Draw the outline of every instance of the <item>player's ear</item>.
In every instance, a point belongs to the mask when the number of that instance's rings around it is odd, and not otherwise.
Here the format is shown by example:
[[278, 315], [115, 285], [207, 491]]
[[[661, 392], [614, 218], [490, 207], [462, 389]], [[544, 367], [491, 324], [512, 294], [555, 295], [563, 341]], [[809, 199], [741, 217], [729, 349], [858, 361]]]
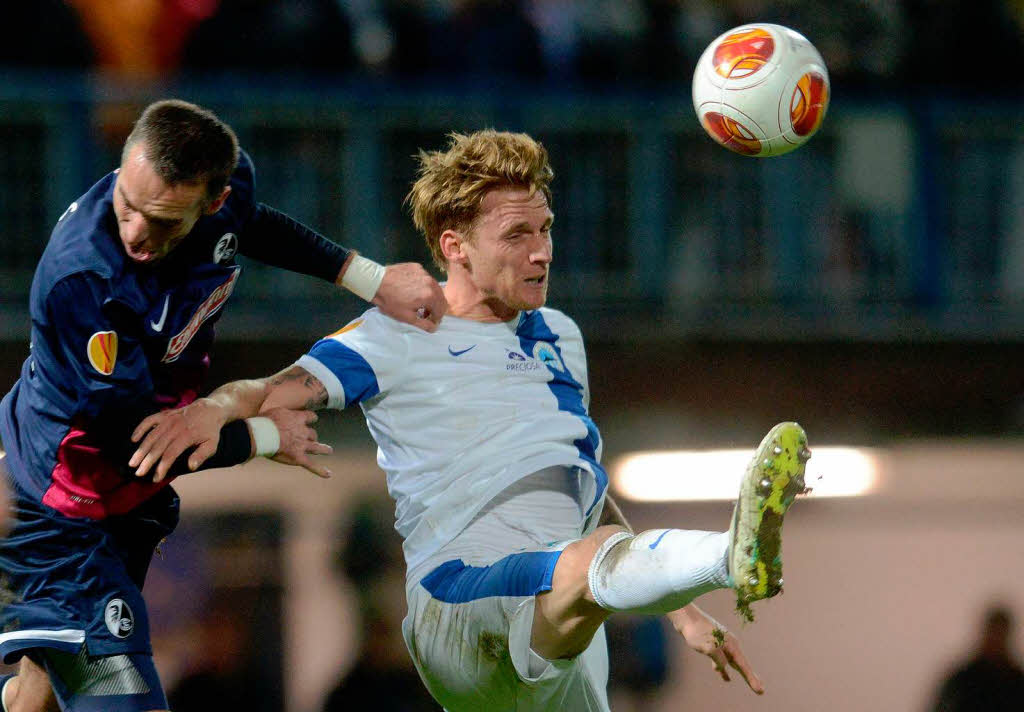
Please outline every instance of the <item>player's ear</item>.
[[464, 247], [465, 236], [463, 234], [447, 228], [441, 235], [439, 239], [439, 244], [441, 252], [446, 261], [450, 263], [456, 263], [464, 261], [466, 257]]
[[223, 205], [231, 191], [231, 186], [227, 185], [218, 198], [211, 202], [206, 208], [204, 212], [207, 215], [211, 215], [217, 212]]

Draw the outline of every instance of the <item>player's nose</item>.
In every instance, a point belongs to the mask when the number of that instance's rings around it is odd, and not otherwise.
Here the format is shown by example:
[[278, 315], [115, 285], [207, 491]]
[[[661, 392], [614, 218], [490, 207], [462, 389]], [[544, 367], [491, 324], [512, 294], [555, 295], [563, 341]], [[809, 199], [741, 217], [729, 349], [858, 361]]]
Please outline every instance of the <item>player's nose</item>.
[[550, 240], [545, 238], [540, 241], [531, 251], [531, 262], [538, 264], [549, 264], [552, 260], [552, 245]]
[[137, 247], [141, 245], [146, 241], [148, 234], [144, 220], [138, 219], [134, 219], [129, 221], [119, 223], [121, 237], [125, 244], [131, 247]]

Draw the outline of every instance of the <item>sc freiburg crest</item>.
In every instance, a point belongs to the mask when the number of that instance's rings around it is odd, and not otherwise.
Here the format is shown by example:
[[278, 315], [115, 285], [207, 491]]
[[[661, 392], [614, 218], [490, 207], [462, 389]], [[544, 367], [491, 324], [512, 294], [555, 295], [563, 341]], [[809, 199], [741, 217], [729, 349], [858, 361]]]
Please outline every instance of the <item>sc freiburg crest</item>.
[[111, 634], [118, 638], [126, 638], [133, 632], [135, 623], [133, 614], [127, 603], [123, 600], [119, 598], [113, 598], [106, 605], [104, 613], [104, 619], [107, 627]]

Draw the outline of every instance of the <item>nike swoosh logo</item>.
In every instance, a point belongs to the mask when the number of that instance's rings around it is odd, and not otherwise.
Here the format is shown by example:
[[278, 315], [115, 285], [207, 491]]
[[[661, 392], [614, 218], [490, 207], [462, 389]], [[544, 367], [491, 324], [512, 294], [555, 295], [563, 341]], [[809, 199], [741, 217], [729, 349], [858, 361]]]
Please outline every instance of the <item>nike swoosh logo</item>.
[[169, 294], [165, 297], [165, 301], [162, 313], [159, 321], [151, 321], [151, 326], [154, 331], [158, 332], [162, 331], [168, 311], [169, 301]]
[[453, 350], [451, 346], [448, 347], [448, 350], [451, 356], [456, 357], [460, 356], [475, 348], [476, 344], [462, 350], [457, 351]]
[[653, 543], [649, 545], [649, 549], [654, 550], [658, 545], [664, 537], [672, 529], [668, 529], [663, 532]]

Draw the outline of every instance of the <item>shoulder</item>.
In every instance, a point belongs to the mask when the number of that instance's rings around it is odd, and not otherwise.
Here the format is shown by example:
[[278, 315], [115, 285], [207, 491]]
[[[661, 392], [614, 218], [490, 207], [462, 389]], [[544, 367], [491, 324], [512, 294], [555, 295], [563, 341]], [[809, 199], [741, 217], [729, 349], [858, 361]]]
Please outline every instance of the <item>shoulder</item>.
[[115, 175], [111, 173], [70, 204], [58, 220], [36, 269], [32, 290], [33, 299], [46, 298], [54, 287], [75, 275], [81, 275], [74, 283], [84, 282], [96, 287], [100, 285], [113, 285], [123, 278], [126, 267], [125, 257], [120, 247], [116, 224], [112, 214], [111, 199]]
[[76, 330], [82, 330], [98, 332], [111, 328], [134, 331], [139, 306], [122, 297], [115, 284], [94, 272], [82, 270], [67, 274], [47, 286], [45, 290], [33, 295], [32, 316], [39, 326], [53, 327], [60, 339], [74, 338]]
[[251, 176], [255, 176], [255, 166], [251, 157], [244, 149], [240, 148], [239, 151], [239, 158], [235, 173], [243, 173]]
[[255, 166], [250, 156], [245, 151], [240, 149], [238, 163], [230, 180], [234, 190], [240, 189], [251, 194], [253, 190], [255, 178]]
[[220, 209], [226, 213], [233, 213], [238, 218], [247, 220], [254, 207], [255, 201], [255, 169], [252, 160], [245, 151], [240, 150], [238, 163], [229, 181], [231, 191], [226, 205]]
[[112, 196], [116, 175], [112, 172], [95, 184], [91, 189], [67, 206], [54, 228], [40, 263], [40, 271], [45, 272], [55, 280], [65, 275], [78, 271], [91, 271], [110, 278], [120, 271], [124, 263], [124, 256], [119, 248], [116, 223], [112, 211]]
[[536, 311], [553, 333], [561, 339], [569, 339], [582, 341], [583, 337], [580, 329], [574, 320], [563, 312], [559, 310], [547, 307], [542, 307]]
[[412, 326], [392, 319], [373, 307], [321, 339], [319, 343], [330, 341], [338, 342], [362, 352], [368, 351], [384, 355], [399, 356], [404, 353], [407, 345], [407, 336], [419, 330]]

